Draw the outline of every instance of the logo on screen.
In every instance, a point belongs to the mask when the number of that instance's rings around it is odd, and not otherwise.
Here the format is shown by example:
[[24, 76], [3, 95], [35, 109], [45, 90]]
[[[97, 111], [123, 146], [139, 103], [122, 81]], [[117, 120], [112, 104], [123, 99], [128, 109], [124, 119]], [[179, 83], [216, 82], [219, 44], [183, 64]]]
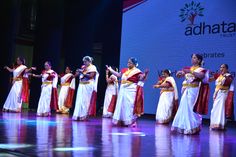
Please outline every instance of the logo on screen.
[[229, 22], [222, 19], [222, 21], [218, 23], [211, 24], [206, 21], [202, 21], [199, 23], [196, 22], [196, 18], [199, 17], [203, 17], [204, 15], [205, 8], [203, 8], [200, 2], [195, 2], [193, 1], [189, 3], [185, 3], [183, 8], [181, 9], [180, 10], [180, 14], [179, 16], [182, 22], [188, 21], [188, 23], [186, 27], [185, 28], [185, 36], [205, 35], [214, 34], [218, 34], [222, 37], [235, 37], [236, 35], [236, 23], [234, 22]]
[[192, 25], [194, 25], [194, 20], [195, 22], [196, 17], [200, 16], [204, 16], [203, 13], [204, 9], [201, 5], [200, 2], [195, 2], [193, 1], [189, 3], [186, 3], [184, 7], [181, 10], [180, 8], [180, 13], [179, 17], [181, 18], [181, 22], [183, 22], [188, 21], [190, 25], [194, 26]]

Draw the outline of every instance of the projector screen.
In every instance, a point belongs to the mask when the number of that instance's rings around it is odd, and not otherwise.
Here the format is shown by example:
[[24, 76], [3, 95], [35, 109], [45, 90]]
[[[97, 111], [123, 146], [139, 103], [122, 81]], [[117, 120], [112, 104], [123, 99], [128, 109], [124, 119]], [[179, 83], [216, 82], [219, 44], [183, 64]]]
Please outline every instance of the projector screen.
[[[187, 66], [191, 66], [191, 54], [196, 53], [202, 54], [204, 58], [204, 68], [208, 69], [212, 72], [217, 72], [221, 64], [225, 63], [229, 65], [230, 73], [235, 77], [236, 65], [236, 0], [215, 0], [214, 3], [211, 1], [190, 1], [184, 0], [180, 1], [166, 0], [126, 0], [124, 3], [123, 13], [122, 34], [120, 64], [120, 68], [127, 67], [128, 58], [133, 57], [137, 57], [139, 64], [139, 68], [142, 70], [149, 67], [150, 73], [144, 87], [145, 97], [145, 113], [150, 114], [155, 114], [160, 94], [160, 90], [152, 87], [157, 81], [158, 77], [163, 69], [168, 69], [172, 71], [178, 87], [179, 93], [179, 100], [181, 96], [180, 92], [183, 79], [175, 78], [175, 72]], [[208, 115], [204, 116], [204, 118], [209, 118], [213, 103], [212, 98], [215, 87], [215, 83], [213, 81], [210, 85], [210, 97]], [[236, 115], [236, 106], [234, 112]]]

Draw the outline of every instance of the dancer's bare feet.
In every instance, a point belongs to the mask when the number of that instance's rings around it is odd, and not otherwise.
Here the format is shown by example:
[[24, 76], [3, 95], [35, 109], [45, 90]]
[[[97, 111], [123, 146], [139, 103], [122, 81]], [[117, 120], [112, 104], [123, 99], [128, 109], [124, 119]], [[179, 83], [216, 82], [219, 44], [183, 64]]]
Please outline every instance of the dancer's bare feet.
[[137, 127], [137, 122], [133, 122], [130, 126], [130, 127], [134, 128], [132, 127]]

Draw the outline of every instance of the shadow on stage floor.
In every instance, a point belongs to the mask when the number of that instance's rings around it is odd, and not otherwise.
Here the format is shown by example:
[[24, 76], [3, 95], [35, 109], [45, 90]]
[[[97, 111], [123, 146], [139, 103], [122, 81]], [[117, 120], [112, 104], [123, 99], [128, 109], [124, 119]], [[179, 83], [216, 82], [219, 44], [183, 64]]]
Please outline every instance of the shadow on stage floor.
[[72, 121], [71, 116], [58, 114], [50, 117], [36, 117], [34, 112], [25, 112], [21, 113], [1, 113], [0, 120], [0, 156], [40, 156], [44, 157], [55, 156], [60, 156], [65, 157], [70, 156], [97, 157], [101, 156], [108, 157], [114, 156], [121, 157], [139, 157], [143, 156], [147, 157], [158, 156], [216, 156], [234, 156], [236, 153], [236, 128], [235, 122], [227, 123], [227, 131], [209, 131], [209, 120], [204, 120], [202, 129], [199, 135], [185, 135], [173, 133], [170, 132], [170, 125], [156, 125], [155, 123], [154, 116], [146, 115], [138, 120], [138, 127], [134, 128], [124, 127], [118, 127], [112, 126], [111, 119], [103, 118], [92, 118], [89, 120], [84, 122]]

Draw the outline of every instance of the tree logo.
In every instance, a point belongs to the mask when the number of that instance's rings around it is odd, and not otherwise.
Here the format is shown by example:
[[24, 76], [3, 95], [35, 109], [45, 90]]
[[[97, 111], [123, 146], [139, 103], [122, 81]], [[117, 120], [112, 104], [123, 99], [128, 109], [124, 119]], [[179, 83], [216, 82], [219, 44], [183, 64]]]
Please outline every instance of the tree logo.
[[204, 16], [203, 13], [204, 9], [201, 5], [200, 2], [195, 2], [193, 1], [189, 3], [186, 3], [184, 7], [181, 10], [180, 8], [180, 13], [179, 17], [181, 18], [181, 22], [185, 22], [183, 21], [189, 20], [191, 26], [195, 25], [194, 24], [194, 21], [197, 16]]

